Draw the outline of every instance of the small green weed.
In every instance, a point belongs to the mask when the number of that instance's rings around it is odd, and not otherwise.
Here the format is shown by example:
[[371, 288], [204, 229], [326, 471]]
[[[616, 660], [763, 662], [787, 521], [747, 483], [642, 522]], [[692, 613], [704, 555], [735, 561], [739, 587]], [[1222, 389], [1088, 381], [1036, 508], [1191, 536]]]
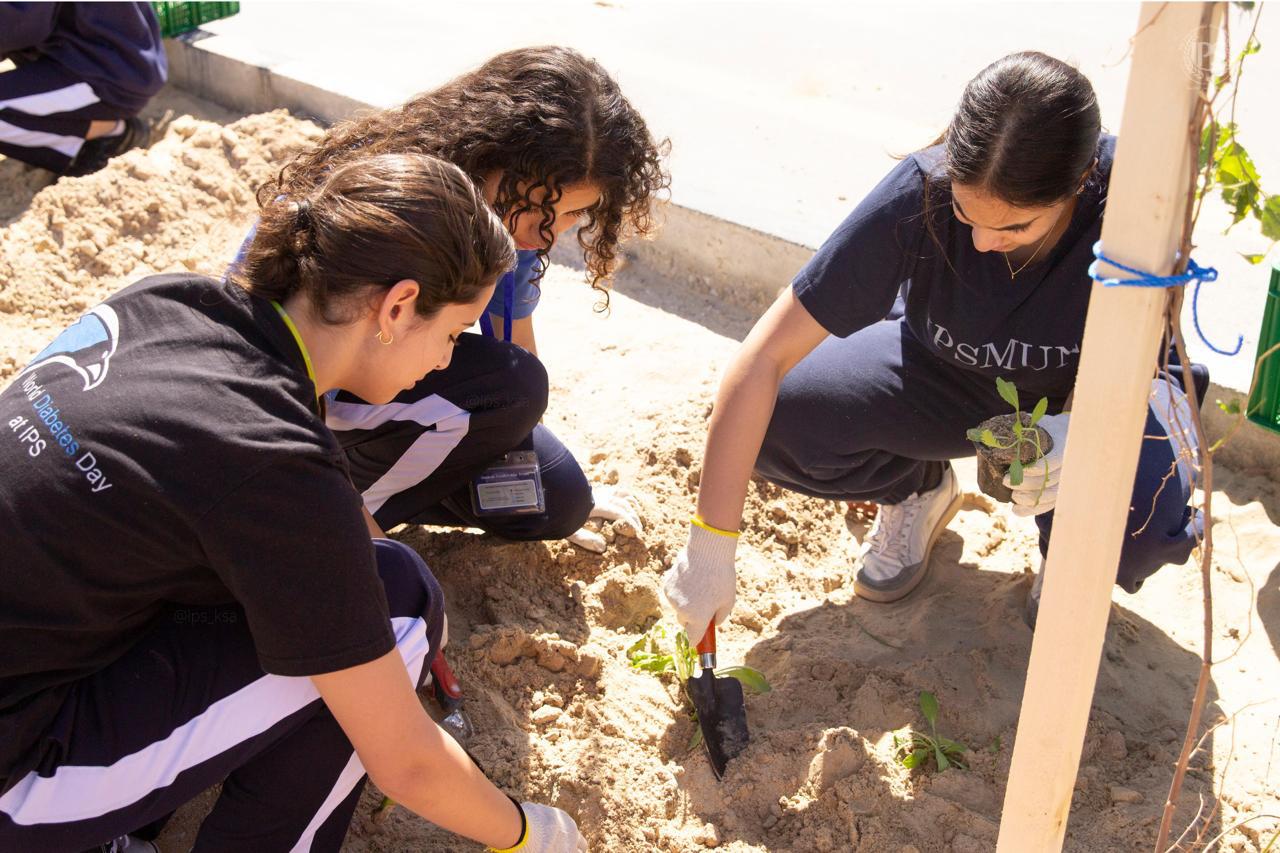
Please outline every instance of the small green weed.
[[930, 735], [907, 730], [894, 733], [895, 759], [907, 769], [922, 767], [932, 755], [939, 773], [953, 766], [962, 769], [968, 769], [963, 756], [969, 750], [965, 745], [938, 735], [936, 729], [938, 702], [936, 696], [925, 690], [918, 695], [920, 708], [930, 728]]
[[[675, 672], [682, 685], [693, 675], [698, 655], [695, 647], [691, 644], [685, 631], [680, 630], [675, 633], [673, 647], [669, 649], [666, 642], [672, 633], [659, 622], [627, 649], [627, 656], [632, 668], [656, 674]], [[771, 692], [771, 687], [763, 674], [754, 668], [743, 665], [718, 667], [714, 672], [718, 676], [737, 678], [749, 692], [760, 694]]]

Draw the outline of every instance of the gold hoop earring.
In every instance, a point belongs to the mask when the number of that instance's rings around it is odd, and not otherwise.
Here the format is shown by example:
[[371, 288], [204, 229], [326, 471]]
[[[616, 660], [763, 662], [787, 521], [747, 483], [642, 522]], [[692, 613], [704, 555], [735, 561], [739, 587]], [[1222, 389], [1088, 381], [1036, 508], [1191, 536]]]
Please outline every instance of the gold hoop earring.
[[384, 338], [385, 333], [380, 329], [375, 336], [378, 341], [383, 345], [389, 345], [393, 343], [394, 337], [392, 336]]

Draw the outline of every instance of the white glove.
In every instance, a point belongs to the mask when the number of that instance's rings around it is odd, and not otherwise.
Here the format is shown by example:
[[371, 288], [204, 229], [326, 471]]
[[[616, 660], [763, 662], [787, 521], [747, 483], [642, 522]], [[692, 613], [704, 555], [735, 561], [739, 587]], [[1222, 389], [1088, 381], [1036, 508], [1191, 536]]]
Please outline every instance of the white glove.
[[574, 820], [566, 812], [554, 807], [526, 802], [520, 805], [525, 821], [525, 835], [514, 849], [518, 849], [523, 853], [588, 853], [587, 842], [578, 829]]
[[[633, 538], [640, 538], [644, 532], [640, 518], [638, 501], [630, 493], [623, 489], [598, 485], [592, 491], [594, 506], [587, 517], [613, 521], [615, 532]], [[569, 542], [594, 553], [604, 553], [607, 543], [599, 533], [584, 528], [566, 538]]]
[[1052, 510], [1056, 503], [1061, 468], [1067, 437], [1069, 413], [1043, 417], [1037, 425], [1048, 433], [1052, 440], [1052, 448], [1048, 454], [1023, 466], [1023, 478], [1020, 485], [1014, 487], [1007, 473], [1002, 482], [1012, 490], [1013, 514], [1020, 516], [1033, 516]]
[[734, 559], [737, 542], [737, 535], [710, 531], [694, 522], [690, 527], [688, 542], [663, 577], [663, 595], [693, 644], [700, 640], [713, 619], [718, 625], [727, 618], [736, 601], [736, 577]]

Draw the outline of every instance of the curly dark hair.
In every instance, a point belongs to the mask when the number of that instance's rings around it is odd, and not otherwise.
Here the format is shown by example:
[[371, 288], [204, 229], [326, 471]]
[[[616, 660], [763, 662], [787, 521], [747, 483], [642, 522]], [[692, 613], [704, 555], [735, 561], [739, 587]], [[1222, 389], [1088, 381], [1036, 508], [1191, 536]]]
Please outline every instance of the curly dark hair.
[[[607, 283], [618, 264], [618, 245], [626, 237], [650, 235], [655, 227], [652, 208], [660, 192], [669, 188], [670, 177], [663, 164], [670, 141], [655, 142], [642, 118], [600, 64], [569, 48], [549, 46], [517, 49], [497, 55], [478, 68], [394, 108], [366, 113], [333, 126], [315, 146], [298, 154], [273, 181], [260, 189], [259, 198], [303, 197], [322, 180], [326, 172], [347, 161], [385, 153], [420, 153], [438, 156], [460, 167], [480, 187], [491, 173], [502, 171], [494, 209], [505, 222], [514, 214], [536, 210], [541, 213], [540, 231], [549, 244], [555, 206], [566, 187], [589, 181], [601, 190], [601, 201], [586, 212], [577, 235], [591, 284], [608, 302]], [[548, 250], [541, 249], [539, 279], [546, 267]], [[538, 187], [545, 191], [539, 203], [531, 201]]]

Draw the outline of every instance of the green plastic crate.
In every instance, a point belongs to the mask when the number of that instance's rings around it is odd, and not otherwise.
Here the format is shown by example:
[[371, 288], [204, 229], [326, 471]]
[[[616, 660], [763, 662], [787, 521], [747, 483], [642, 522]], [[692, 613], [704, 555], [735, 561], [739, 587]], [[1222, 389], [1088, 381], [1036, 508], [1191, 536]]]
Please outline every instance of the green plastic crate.
[[204, 23], [229, 17], [239, 12], [241, 3], [235, 2], [152, 2], [152, 6], [159, 20], [162, 36], [168, 38], [197, 29]]
[[[1280, 434], [1280, 350], [1267, 358], [1259, 370], [1256, 384], [1252, 391], [1246, 410], [1251, 421]], [[1263, 353], [1280, 343], [1280, 265], [1277, 265], [1272, 271], [1255, 360], [1262, 357]]]

